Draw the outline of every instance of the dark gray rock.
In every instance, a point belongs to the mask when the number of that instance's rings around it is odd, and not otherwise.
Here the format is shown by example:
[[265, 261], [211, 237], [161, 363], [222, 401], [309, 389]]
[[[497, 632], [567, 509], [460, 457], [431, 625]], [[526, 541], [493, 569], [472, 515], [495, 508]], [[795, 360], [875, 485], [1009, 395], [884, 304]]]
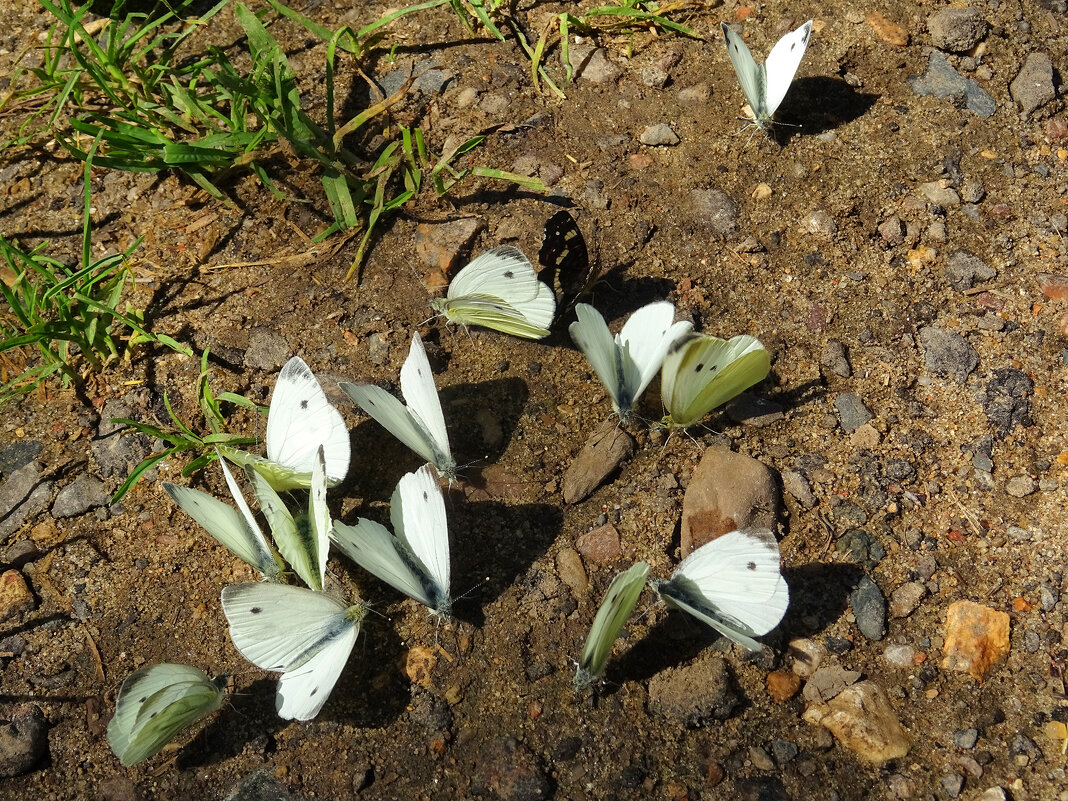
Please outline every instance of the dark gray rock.
[[1030, 397], [1033, 393], [1034, 387], [1033, 381], [1023, 371], [1013, 368], [1007, 367], [995, 369], [985, 387], [977, 395], [976, 399], [999, 438], [1005, 438], [1017, 425], [1024, 426], [1032, 425]]
[[951, 287], [957, 291], [966, 291], [971, 289], [977, 281], [989, 281], [996, 277], [997, 272], [979, 257], [966, 250], [958, 250], [951, 254], [948, 259], [945, 271]]
[[856, 528], [846, 531], [836, 543], [835, 548], [841, 553], [848, 553], [856, 563], [868, 569], [874, 568], [886, 555], [885, 549], [878, 539], [864, 529]]
[[934, 96], [940, 98], [948, 98], [962, 96], [968, 109], [982, 117], [989, 118], [996, 110], [996, 103], [993, 97], [974, 81], [963, 77], [950, 65], [943, 54], [937, 51], [931, 51], [927, 67], [923, 75], [908, 78], [914, 94], [921, 96]]
[[20, 528], [26, 521], [31, 519], [45, 509], [52, 496], [52, 482], [43, 479], [44, 468], [39, 462], [32, 461], [11, 474], [0, 487], [0, 539], [8, 537]]
[[33, 461], [40, 453], [43, 447], [41, 442], [33, 440], [21, 440], [0, 448], [0, 477], [6, 477]]
[[1042, 106], [1054, 100], [1056, 96], [1054, 81], [1053, 66], [1049, 55], [1042, 53], [1029, 53], [1022, 68], [1010, 85], [1010, 94], [1025, 115], [1029, 115]]
[[982, 40], [989, 28], [989, 24], [977, 10], [970, 8], [946, 8], [930, 16], [927, 23], [934, 45], [941, 50], [950, 52], [961, 53], [969, 51]]
[[851, 365], [849, 361], [847, 345], [836, 339], [829, 339], [826, 343], [821, 358], [821, 365], [842, 378], [848, 378], [852, 375]]
[[848, 432], [856, 429], [870, 421], [874, 417], [858, 394], [852, 393], [842, 393], [835, 398], [834, 404], [838, 413], [840, 423], [843, 429]]
[[799, 751], [798, 746], [794, 743], [787, 740], [777, 739], [772, 742], [772, 752], [776, 762], [782, 766], [792, 761], [798, 755]]
[[690, 192], [690, 213], [694, 226], [716, 237], [725, 237], [736, 231], [739, 226], [739, 207], [731, 197], [721, 190], [714, 188], [695, 189]]
[[72, 517], [83, 513], [91, 509], [108, 505], [109, 497], [101, 481], [87, 473], [82, 473], [72, 482], [60, 490], [52, 507], [52, 514], [54, 518], [59, 519]]
[[925, 364], [928, 370], [937, 374], [946, 375], [959, 384], [964, 384], [968, 376], [978, 367], [979, 357], [967, 340], [960, 333], [935, 326], [926, 326], [918, 332], [919, 341], [924, 351]]
[[541, 766], [535, 754], [523, 743], [513, 737], [499, 737], [486, 742], [479, 750], [472, 777], [472, 791], [476, 794], [492, 794], [504, 801], [536, 801], [550, 797], [553, 789], [552, 782]]
[[722, 658], [709, 654], [686, 666], [665, 671], [654, 677], [649, 684], [649, 710], [679, 721], [691, 728], [700, 727], [715, 720], [722, 720], [728, 718], [741, 701], [733, 686], [727, 667]]
[[135, 432], [124, 423], [112, 422], [119, 418], [140, 420], [141, 416], [130, 398], [116, 398], [106, 402], [102, 410], [96, 436], [90, 443], [90, 452], [96, 464], [96, 474], [104, 478], [116, 475], [124, 477], [138, 464], [152, 452], [152, 442], [149, 437]]
[[245, 776], [234, 785], [226, 796], [225, 801], [296, 801], [296, 796], [291, 795], [266, 769], [259, 769]]
[[26, 774], [42, 761], [48, 755], [48, 722], [42, 710], [34, 704], [23, 704], [12, 708], [8, 708], [3, 715], [3, 721], [0, 725], [0, 777], [9, 778]]
[[864, 576], [849, 597], [849, 601], [859, 629], [864, 636], [873, 641], [881, 640], [885, 636], [886, 622], [886, 600], [880, 588], [870, 577]]
[[943, 774], [940, 784], [947, 797], [952, 798], [958, 798], [963, 788], [964, 782], [964, 775], [956, 773]]

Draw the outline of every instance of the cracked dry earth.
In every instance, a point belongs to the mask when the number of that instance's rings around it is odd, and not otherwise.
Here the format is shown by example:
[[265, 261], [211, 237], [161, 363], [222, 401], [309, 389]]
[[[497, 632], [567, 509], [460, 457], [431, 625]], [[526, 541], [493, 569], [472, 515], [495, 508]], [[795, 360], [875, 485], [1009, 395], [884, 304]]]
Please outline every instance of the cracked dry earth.
[[[540, 176], [550, 195], [468, 180], [448, 199], [426, 192], [383, 226], [357, 281], [343, 281], [356, 243], [310, 259], [299, 233], [325, 228], [326, 202], [307, 167], [277, 159], [286, 201], [277, 201], [247, 176], [231, 180], [232, 207], [212, 202], [177, 176], [93, 171], [94, 252], [120, 249], [144, 235], [129, 296], [156, 329], [211, 353], [210, 384], [265, 403], [282, 362], [301, 354], [352, 427], [353, 461], [347, 482], [330, 496], [335, 516], [382, 518], [395, 482], [419, 462], [340, 395], [337, 380], [396, 381], [413, 329], [426, 341], [463, 480], [448, 494], [456, 620], [443, 626], [338, 555], [329, 563], [338, 591], [375, 604], [345, 672], [320, 716], [301, 724], [274, 715], [274, 680], [234, 651], [218, 601], [222, 587], [254, 576], [170, 503], [159, 482], [180, 479], [181, 459], [152, 470], [117, 507], [106, 501], [131, 467], [159, 444], [115, 431], [112, 416], [166, 422], [165, 393], [182, 419], [197, 422], [197, 361], [156, 349], [110, 367], [79, 394], [49, 386], [0, 411], [0, 509], [6, 617], [0, 625], [0, 797], [16, 799], [647, 799], [1066, 799], [1064, 744], [1066, 438], [1068, 129], [1059, 81], [1067, 62], [1064, 2], [988, 2], [957, 8], [936, 4], [691, 5], [678, 14], [703, 40], [639, 32], [574, 43], [581, 72], [563, 101], [535, 93], [521, 48], [469, 32], [443, 8], [402, 18], [359, 67], [386, 88], [416, 69], [441, 66], [392, 111], [398, 122], [422, 125], [434, 150], [500, 124], [467, 162]], [[564, 502], [565, 475], [585, 441], [610, 416], [607, 395], [562, 329], [540, 343], [428, 320], [430, 295], [447, 281], [440, 268], [502, 243], [536, 254], [546, 219], [569, 205], [604, 271], [591, 300], [614, 327], [643, 302], [667, 298], [703, 332], [756, 335], [773, 354], [772, 375], [687, 438], [636, 425], [634, 453], [586, 499]], [[683, 506], [715, 496], [710, 514], [774, 515], [792, 605], [762, 653], [751, 656], [642, 596], [595, 699], [572, 695], [573, 664], [609, 580], [640, 558], [665, 578], [681, 558]], [[234, 677], [228, 703], [157, 758], [125, 770], [103, 736], [119, 684], [134, 669], [156, 661], [182, 662]], [[45, 141], [0, 155], [0, 234], [74, 258], [80, 224], [82, 166]], [[782, 34], [814, 16], [813, 38], [785, 103], [773, 139], [740, 130], [741, 96], [718, 27], [745, 18], [739, 29], [759, 59]], [[287, 48], [309, 105], [322, 108], [323, 46], [283, 19], [271, 28]], [[0, 75], [49, 22], [36, 4], [21, 0], [4, 12]], [[375, 20], [387, 4], [294, 4], [328, 29]], [[541, 31], [562, 3], [518, 5], [526, 30]], [[229, 11], [204, 34], [219, 45], [244, 46]], [[353, 62], [338, 77], [352, 112], [367, 94]], [[263, 435], [263, 421], [236, 409], [230, 430]], [[226, 497], [215, 467], [189, 481]], [[723, 460], [727, 448], [738, 470], [698, 471], [702, 459]], [[748, 475], [770, 476], [766, 496], [753, 500]], [[655, 381], [642, 413], [660, 417]], [[549, 73], [564, 82], [552, 47]]]

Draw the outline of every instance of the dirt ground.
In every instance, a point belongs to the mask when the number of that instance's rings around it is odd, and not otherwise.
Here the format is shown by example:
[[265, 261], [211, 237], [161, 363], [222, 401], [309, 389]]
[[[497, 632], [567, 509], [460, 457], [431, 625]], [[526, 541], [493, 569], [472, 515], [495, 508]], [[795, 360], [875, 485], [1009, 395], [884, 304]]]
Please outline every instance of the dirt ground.
[[[19, 656], [0, 655], [3, 715], [25, 701], [38, 705], [49, 722], [47, 758], [33, 771], [0, 781], [0, 798], [221, 799], [239, 784], [244, 798], [341, 798], [776, 799], [974, 798], [996, 786], [1016, 801], [1066, 797], [1063, 744], [1044, 736], [1044, 723], [1063, 719], [1066, 393], [1065, 305], [1042, 294], [1038, 275], [1065, 269], [1066, 158], [1060, 98], [1023, 116], [1008, 90], [1027, 54], [1039, 51], [1064, 66], [1068, 31], [1063, 2], [973, 3], [992, 27], [977, 58], [948, 57], [997, 101], [989, 119], [948, 98], [915, 95], [908, 79], [928, 68], [930, 4], [760, 6], [743, 27], [755, 55], [816, 13], [813, 38], [786, 101], [774, 140], [742, 129], [742, 96], [718, 31], [739, 17], [737, 6], [698, 4], [677, 16], [705, 40], [638, 32], [599, 40], [619, 74], [600, 83], [579, 77], [562, 101], [535, 92], [520, 48], [467, 32], [446, 8], [404, 18], [359, 66], [376, 79], [431, 60], [448, 77], [441, 91], [416, 92], [394, 111], [397, 121], [422, 125], [434, 150], [500, 123], [469, 163], [537, 174], [552, 184], [550, 196], [472, 179], [444, 200], [429, 190], [385, 224], [357, 280], [343, 280], [356, 245], [298, 267], [285, 259], [326, 223], [326, 202], [308, 169], [278, 160], [288, 198], [280, 203], [248, 176], [232, 180], [233, 207], [211, 201], [176, 175], [94, 172], [95, 252], [122, 248], [143, 235], [133, 301], [157, 330], [212, 353], [211, 385], [265, 402], [284, 355], [302, 355], [353, 428], [350, 478], [332, 498], [337, 516], [381, 515], [397, 480], [419, 461], [340, 395], [337, 380], [395, 381], [414, 329], [426, 340], [457, 459], [475, 489], [449, 494], [456, 621], [444, 626], [335, 554], [329, 568], [346, 594], [375, 604], [343, 676], [318, 719], [302, 724], [276, 718], [272, 675], [249, 666], [232, 647], [218, 600], [221, 587], [254, 575], [177, 510], [159, 487], [186, 464], [178, 459], [149, 474], [118, 506], [55, 520], [47, 507], [9, 536], [4, 548], [29, 538], [41, 552], [22, 568], [37, 608], [0, 626], [0, 637], [25, 640]], [[570, 205], [605, 273], [591, 300], [614, 326], [645, 301], [667, 299], [706, 333], [756, 335], [773, 354], [772, 375], [753, 391], [783, 411], [766, 425], [741, 424], [719, 411], [689, 438], [635, 428], [638, 447], [617, 476], [582, 503], [564, 505], [560, 480], [587, 437], [610, 413], [608, 397], [563, 330], [540, 343], [429, 319], [428, 267], [416, 255], [417, 226], [474, 217], [483, 227], [472, 252], [510, 243], [535, 256], [546, 219]], [[781, 472], [801, 473], [815, 497], [811, 508], [787, 492], [781, 544], [792, 607], [757, 659], [669, 616], [646, 592], [594, 701], [572, 695], [573, 664], [608, 581], [639, 558], [665, 578], [677, 563], [682, 496], [706, 445], [725, 443]], [[200, 363], [158, 348], [111, 367], [81, 395], [50, 386], [0, 411], [0, 444], [36, 443], [55, 492], [87, 472], [114, 491], [122, 476], [103, 475], [91, 447], [112, 415], [165, 422], [164, 392], [185, 421], [200, 421], [193, 389]], [[873, 768], [803, 719], [803, 696], [775, 704], [764, 684], [797, 636], [828, 643], [838, 662], [883, 686], [912, 743], [907, 756]], [[134, 669], [163, 660], [233, 675], [235, 691], [219, 713], [160, 757], [124, 770], [103, 735], [119, 683]], [[0, 233], [28, 247], [48, 240], [54, 255], [78, 253], [82, 167], [52, 143], [0, 153]], [[649, 709], [651, 680], [711, 653], [724, 660], [741, 704], [727, 717], [696, 728]], [[982, 681], [940, 668], [946, 607], [967, 598], [1011, 615], [1011, 652]], [[864, 570], [887, 596], [921, 572], [929, 595], [876, 642], [860, 634], [846, 596]], [[585, 565], [591, 588], [575, 594], [559, 578], [556, 554], [606, 519], [621, 533], [619, 559]], [[309, 104], [321, 103], [323, 46], [283, 20], [271, 29], [286, 44]], [[47, 23], [33, 2], [18, 0], [0, 33], [0, 75]], [[919, 331], [961, 333], [979, 362], [959, 380], [936, 369]], [[989, 397], [1009, 369], [1030, 377], [1029, 413], [1001, 425]], [[347, 8], [317, 1], [293, 5], [328, 28], [371, 22], [390, 7], [378, 1]], [[955, 251], [970, 251], [996, 273], [954, 289], [946, 268]], [[854, 392], [874, 416], [864, 429], [844, 431], [835, 401]], [[908, 32], [907, 46], [887, 44], [864, 17], [876, 10]], [[842, 534], [860, 528], [886, 555], [866, 560], [842, 544]], [[519, 4], [518, 15], [536, 32], [562, 4]], [[886, 647], [909, 644], [927, 660], [906, 670], [887, 663]], [[843, 377], [825, 364], [828, 341], [844, 342], [852, 374]], [[974, 197], [957, 204], [934, 202], [921, 186], [935, 181]], [[657, 123], [669, 124], [679, 143], [647, 147], [640, 134]], [[797, 756], [767, 766], [752, 749], [775, 752], [776, 740], [796, 744]], [[413, 649], [433, 662], [422, 686], [405, 671]], [[365, 92], [351, 62], [341, 74], [355, 108]], [[216, 467], [192, 478], [192, 485], [226, 495]], [[263, 422], [236, 411], [230, 429], [263, 434]], [[241, 47], [229, 12], [210, 35]], [[954, 733], [978, 728], [976, 748], [959, 748]], [[1008, 492], [1017, 477], [1032, 478], [1031, 493]], [[655, 381], [643, 411], [659, 418]], [[549, 72], [563, 82], [554, 49]]]

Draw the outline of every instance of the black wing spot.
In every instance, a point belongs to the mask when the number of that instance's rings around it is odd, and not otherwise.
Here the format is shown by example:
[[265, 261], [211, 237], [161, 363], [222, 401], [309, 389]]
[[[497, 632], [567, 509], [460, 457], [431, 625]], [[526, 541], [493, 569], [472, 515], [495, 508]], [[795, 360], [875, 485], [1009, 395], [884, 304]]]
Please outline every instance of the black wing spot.
[[316, 688], [313, 688], [309, 694], [309, 697], [313, 697], [317, 694], [318, 690], [317, 686]]
[[303, 410], [307, 410], [309, 402], [305, 399], [300, 402], [300, 408]]
[[156, 717], [158, 713], [158, 710], [157, 712], [153, 712], [150, 716], [150, 719], [152, 719]]
[[756, 563], [752, 561], [751, 561], [749, 562], [748, 562], [746, 567], [750, 571], [756, 571], [757, 567]]
[[423, 493], [423, 497], [424, 501], [428, 501], [428, 494], [424, 491]]
[[262, 612], [262, 608], [260, 607], [253, 607], [249, 609], [250, 614], [258, 614]]
[[139, 703], [143, 704], [147, 699], [147, 695], [140, 698], [138, 703]]
[[702, 363], [698, 364], [697, 364], [695, 368], [695, 372], [697, 373], [701, 372], [704, 368], [705, 365]]
[[514, 278], [515, 276], [513, 271], [509, 270], [508, 270], [503, 273], [503, 277], [510, 279]]

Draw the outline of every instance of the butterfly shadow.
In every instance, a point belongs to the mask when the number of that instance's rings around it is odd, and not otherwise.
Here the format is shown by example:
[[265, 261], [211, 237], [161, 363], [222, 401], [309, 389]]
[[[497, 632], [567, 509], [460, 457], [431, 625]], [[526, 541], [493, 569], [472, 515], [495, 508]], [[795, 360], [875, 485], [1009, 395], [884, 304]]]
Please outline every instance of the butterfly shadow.
[[878, 100], [879, 94], [859, 92], [842, 78], [822, 76], [796, 78], [775, 116], [780, 125], [772, 125], [771, 135], [777, 144], [784, 146], [794, 135], [811, 136], [835, 129], [864, 115]]
[[709, 627], [680, 612], [672, 611], [657, 623], [621, 657], [609, 662], [606, 672], [610, 685], [627, 681], [647, 681], [666, 670], [687, 664], [696, 658], [709, 647], [726, 657], [734, 650], [741, 654], [741, 660], [760, 656], [760, 651], [751, 656], [742, 648], [733, 649], [731, 641]]
[[849, 607], [848, 597], [866, 573], [861, 567], [850, 563], [812, 563], [784, 569], [783, 574], [791, 590], [790, 603], [783, 620], [776, 631], [782, 632], [787, 639], [811, 636], [822, 631], [839, 619]]
[[181, 770], [217, 764], [239, 755], [249, 747], [263, 755], [273, 753], [276, 748], [276, 734], [290, 723], [278, 717], [275, 708], [275, 693], [277, 681], [263, 677], [242, 690], [230, 694], [220, 711], [204, 729], [179, 753], [176, 766]]
[[[458, 619], [475, 626], [482, 626], [485, 621], [484, 608], [493, 603], [525, 576], [535, 561], [544, 555], [561, 530], [563, 517], [560, 507], [540, 503], [511, 505], [495, 500], [468, 502], [453, 504], [449, 511], [453, 574], [454, 614]], [[465, 599], [466, 588], [473, 588]]]

